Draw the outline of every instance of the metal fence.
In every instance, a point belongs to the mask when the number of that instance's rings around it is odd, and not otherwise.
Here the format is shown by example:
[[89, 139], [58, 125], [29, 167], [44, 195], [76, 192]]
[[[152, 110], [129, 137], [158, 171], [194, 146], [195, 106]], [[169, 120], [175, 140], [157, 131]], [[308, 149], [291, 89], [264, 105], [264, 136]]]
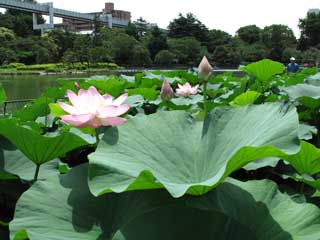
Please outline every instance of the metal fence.
[[18, 110], [22, 108], [28, 103], [29, 103], [35, 99], [19, 99], [21, 100], [17, 100], [5, 101], [2, 106], [1, 110], [1, 114], [4, 115], [11, 113], [14, 111]]

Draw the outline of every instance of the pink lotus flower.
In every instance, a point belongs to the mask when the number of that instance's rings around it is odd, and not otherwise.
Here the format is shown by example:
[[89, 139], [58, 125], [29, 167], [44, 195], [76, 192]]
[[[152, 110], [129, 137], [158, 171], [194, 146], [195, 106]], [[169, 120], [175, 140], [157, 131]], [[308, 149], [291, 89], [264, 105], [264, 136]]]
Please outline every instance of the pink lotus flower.
[[178, 85], [179, 88], [176, 89], [176, 93], [181, 96], [188, 97], [190, 95], [192, 95], [197, 94], [199, 85], [197, 85], [193, 87], [192, 88], [190, 84], [188, 83], [190, 82], [188, 82], [183, 85], [179, 84]]
[[67, 95], [72, 105], [67, 104], [62, 102], [58, 102], [58, 103], [62, 109], [70, 114], [61, 116], [61, 119], [65, 122], [71, 125], [78, 127], [83, 127], [90, 126], [96, 128], [102, 126], [117, 126], [125, 122], [127, 119], [119, 117], [119, 116], [125, 113], [129, 110], [130, 106], [126, 104], [120, 105], [125, 101], [129, 94], [124, 94], [114, 100], [111, 96], [107, 94], [103, 95], [100, 94], [95, 87], [91, 86], [88, 90], [80, 89], [77, 96], [73, 91], [69, 90], [67, 91]]

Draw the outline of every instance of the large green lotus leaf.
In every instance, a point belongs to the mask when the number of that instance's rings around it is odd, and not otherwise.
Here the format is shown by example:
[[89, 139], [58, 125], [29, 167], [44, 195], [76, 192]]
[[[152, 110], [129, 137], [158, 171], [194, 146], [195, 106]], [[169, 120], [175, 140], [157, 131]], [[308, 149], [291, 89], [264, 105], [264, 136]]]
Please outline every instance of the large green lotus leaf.
[[152, 191], [130, 192], [122, 194], [110, 194], [99, 197], [94, 197], [90, 192], [88, 187], [87, 178], [88, 169], [86, 164], [74, 168], [68, 174], [51, 176], [44, 181], [38, 181], [26, 192], [22, 196], [17, 203], [14, 220], [10, 224], [11, 239], [14, 239], [15, 234], [22, 230], [26, 230], [30, 240], [86, 240], [91, 239], [93, 240], [114, 239], [110, 237], [115, 233], [124, 225], [136, 217], [159, 206], [171, 204], [174, 200], [164, 191]]
[[15, 218], [10, 224], [11, 239], [22, 230], [26, 230], [30, 240], [100, 240], [105, 239], [120, 240], [171, 240], [182, 239], [187, 240], [202, 239], [231, 240], [235, 239], [258, 240], [285, 240], [289, 239], [302, 240], [309, 240], [318, 239], [319, 235], [320, 214], [318, 208], [310, 204], [300, 204], [295, 202], [288, 196], [279, 192], [275, 184], [269, 181], [253, 181], [244, 183], [234, 180], [230, 180], [202, 197], [195, 197], [189, 196], [175, 199], [165, 192], [160, 190], [148, 191], [136, 191], [119, 194], [110, 194], [98, 197], [94, 197], [89, 191], [87, 183], [87, 169], [86, 164], [75, 168], [67, 174], [59, 176], [53, 176], [43, 181], [37, 181], [19, 200], [16, 207]]
[[283, 159], [287, 161], [301, 174], [306, 174], [313, 175], [320, 172], [320, 149], [309, 143], [304, 141], [301, 142], [301, 147], [300, 151], [296, 154], [288, 156], [284, 156]]
[[317, 134], [318, 131], [316, 127], [308, 125], [309, 124], [301, 123], [299, 127], [299, 139], [304, 140], [308, 140], [312, 139], [313, 135]]
[[284, 91], [288, 94], [291, 99], [295, 100], [299, 100], [300, 102], [308, 107], [312, 108], [316, 108], [320, 106], [320, 87], [312, 85], [306, 84], [299, 84], [292, 86], [281, 89]]
[[131, 105], [129, 106], [132, 107], [137, 107], [143, 105], [144, 101], [144, 98], [140, 95], [133, 95], [131, 96], [130, 96], [126, 99], [124, 103], [127, 104]]
[[23, 153], [32, 161], [37, 164], [42, 164], [49, 161], [62, 156], [66, 153], [82, 146], [88, 145], [88, 143], [82, 138], [70, 132], [66, 132], [56, 136], [47, 136], [41, 135], [37, 132], [23, 126], [20, 126], [15, 120], [11, 119], [0, 119], [0, 134], [8, 139]]
[[[286, 159], [292, 159], [294, 166], [296, 165], [294, 164], [307, 164], [305, 165], [309, 167], [309, 169], [313, 169], [315, 167], [310, 165], [310, 157], [312, 161], [317, 159], [316, 158], [312, 158], [312, 156], [316, 157], [317, 153], [314, 149], [317, 149], [314, 146], [305, 142], [302, 142], [302, 147], [299, 153], [292, 155], [284, 155], [283, 158]], [[275, 167], [278, 163], [280, 159], [279, 157], [271, 157], [263, 159], [262, 159], [251, 162], [243, 167], [244, 169], [249, 170], [254, 170], [265, 167]], [[313, 126], [308, 125], [303, 123], [302, 122], [299, 126], [299, 130], [298, 134], [300, 140], [310, 140], [312, 137], [312, 135], [317, 133], [317, 129]], [[305, 162], [302, 158], [308, 157], [309, 161]], [[306, 155], [308, 152], [308, 148], [310, 148], [309, 150], [313, 150], [306, 157], [305, 153]], [[301, 170], [302, 170], [301, 166], [295, 166], [297, 167]], [[299, 160], [303, 162], [298, 163], [298, 162]], [[315, 162], [313, 162], [313, 164], [318, 164]], [[320, 166], [320, 161], [319, 164]]]
[[261, 93], [254, 91], [248, 91], [236, 97], [230, 104], [232, 106], [243, 106], [251, 104], [253, 104], [257, 98], [261, 95]]
[[314, 188], [317, 190], [313, 196], [320, 197], [319, 190], [320, 192], [320, 178], [316, 179], [311, 176], [307, 174], [300, 175], [296, 174], [292, 176], [290, 176], [290, 177], [297, 181], [304, 183]]
[[[289, 239], [300, 240], [311, 240], [320, 239], [320, 211], [315, 205], [304, 203], [297, 203], [287, 195], [280, 193], [276, 184], [268, 180], [243, 182], [238, 181], [228, 178], [228, 182], [224, 183], [215, 190], [207, 194], [199, 200], [192, 199], [189, 203], [192, 206], [205, 210], [219, 211], [230, 217], [243, 225], [259, 240], [285, 240]], [[234, 239], [247, 239], [238, 237]]]
[[248, 171], [255, 170], [260, 168], [269, 167], [275, 167], [278, 163], [280, 159], [279, 157], [266, 157], [268, 158], [259, 159], [255, 161], [251, 162], [243, 167], [244, 169]]
[[241, 69], [244, 71], [255, 76], [256, 76], [256, 78], [262, 81], [268, 81], [274, 75], [283, 73], [285, 69], [285, 66], [281, 63], [277, 62], [267, 59], [263, 59], [263, 60], [253, 63], [252, 63], [248, 65]]
[[175, 197], [179, 197], [186, 193], [201, 195], [221, 182], [225, 177], [253, 160], [296, 153], [299, 149], [298, 132], [299, 123], [295, 108], [288, 109], [287, 113], [281, 112], [281, 104], [264, 104], [233, 108], [229, 107], [216, 109], [209, 114], [204, 123], [194, 121], [188, 113], [178, 111], [160, 112], [153, 115], [136, 117], [117, 128], [111, 128], [106, 131], [95, 152], [89, 156], [90, 165], [89, 174], [89, 185], [94, 195], [100, 195], [109, 192], [121, 192], [129, 190], [159, 188], [163, 186]]
[[37, 118], [41, 116], [45, 116], [49, 114], [50, 110], [48, 106], [49, 104], [54, 102], [54, 100], [53, 98], [49, 98], [45, 96], [43, 96], [26, 105], [24, 108], [13, 113], [13, 116], [20, 119], [24, 121], [33, 121], [37, 119]]
[[191, 207], [171, 205], [158, 208], [141, 216], [140, 216], [129, 223], [121, 230], [122, 239], [129, 240], [175, 240], [179, 239], [188, 240], [203, 239], [226, 240], [242, 239], [251, 240], [257, 240], [253, 233], [231, 218], [217, 211], [207, 211], [196, 209]]
[[[12, 145], [12, 143], [0, 136], [0, 180], [7, 179], [15, 179], [18, 177], [21, 179], [28, 181], [33, 180], [36, 169], [36, 165], [32, 162], [20, 151], [16, 147]], [[58, 172], [58, 161], [52, 161], [42, 165], [39, 174], [39, 180], [47, 177]]]

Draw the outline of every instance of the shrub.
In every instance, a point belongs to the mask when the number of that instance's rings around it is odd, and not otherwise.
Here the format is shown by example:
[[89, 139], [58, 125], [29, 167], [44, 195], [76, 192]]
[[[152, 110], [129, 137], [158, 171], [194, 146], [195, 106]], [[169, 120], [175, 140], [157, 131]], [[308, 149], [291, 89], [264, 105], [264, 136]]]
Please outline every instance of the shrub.
[[175, 55], [171, 52], [168, 50], [163, 50], [159, 52], [158, 52], [155, 57], [155, 63], [162, 65], [168, 65], [173, 63], [175, 59]]

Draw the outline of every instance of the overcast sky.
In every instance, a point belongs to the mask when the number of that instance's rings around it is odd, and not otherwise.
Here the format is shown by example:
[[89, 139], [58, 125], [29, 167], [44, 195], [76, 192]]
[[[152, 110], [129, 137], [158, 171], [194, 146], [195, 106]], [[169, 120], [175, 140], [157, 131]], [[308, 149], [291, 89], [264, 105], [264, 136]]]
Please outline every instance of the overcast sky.
[[[171, 20], [177, 17], [178, 13], [184, 13], [191, 12], [197, 16], [199, 20], [203, 22], [207, 27], [211, 28], [220, 29], [228, 32], [233, 35], [239, 27], [252, 24], [262, 27], [273, 24], [284, 24], [293, 29], [297, 37], [299, 36], [299, 30], [297, 26], [299, 18], [305, 17], [309, 8], [320, 8], [320, 0], [228, 0], [113, 0], [116, 9], [131, 11], [133, 19], [142, 17], [150, 22], [156, 23], [162, 28], [166, 28]], [[82, 12], [88, 12], [101, 11], [106, 0], [52, 0], [55, 7]], [[48, 2], [48, 0], [38, 0], [38, 2]]]

